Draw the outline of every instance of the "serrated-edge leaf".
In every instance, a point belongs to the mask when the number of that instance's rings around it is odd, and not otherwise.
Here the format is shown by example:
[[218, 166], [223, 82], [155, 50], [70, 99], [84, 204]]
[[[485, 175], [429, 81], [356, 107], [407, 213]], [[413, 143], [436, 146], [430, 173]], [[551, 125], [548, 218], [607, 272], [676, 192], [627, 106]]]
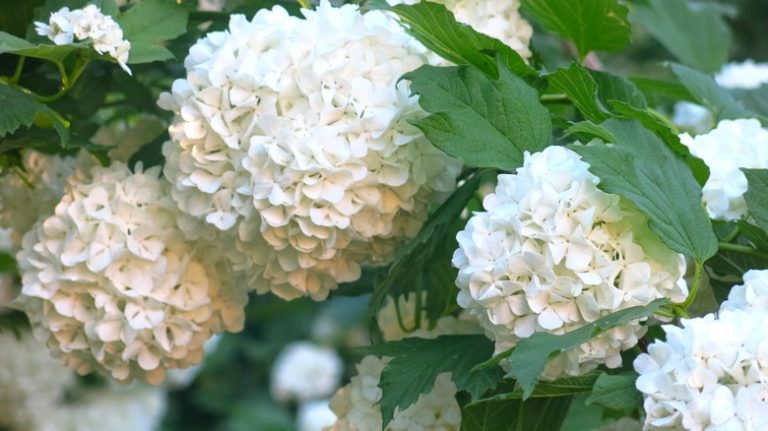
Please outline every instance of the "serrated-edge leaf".
[[740, 102], [734, 99], [728, 91], [718, 86], [713, 78], [701, 72], [679, 64], [671, 64], [671, 69], [681, 83], [691, 94], [696, 102], [703, 105], [711, 110], [714, 116], [718, 121], [724, 119], [753, 118], [763, 118], [756, 113], [748, 109]]
[[599, 123], [609, 118], [598, 97], [598, 84], [585, 68], [573, 62], [568, 69], [559, 69], [546, 77], [551, 89], [561, 92], [567, 95], [574, 105], [582, 114], [586, 119], [596, 123]]
[[539, 377], [549, 359], [569, 350], [576, 348], [601, 333], [622, 324], [651, 316], [663, 306], [670, 302], [666, 299], [658, 299], [645, 306], [639, 306], [627, 308], [603, 317], [594, 322], [577, 329], [561, 335], [542, 332], [535, 333], [530, 337], [521, 340], [515, 348], [501, 354], [508, 357], [508, 372], [506, 377], [516, 379], [523, 391], [523, 399], [526, 399], [532, 395]]
[[[578, 394], [592, 391], [594, 385], [599, 376], [604, 373], [600, 371], [592, 371], [588, 373], [580, 376], [563, 378], [550, 382], [539, 382], [528, 399], [558, 397]], [[512, 392], [498, 394], [472, 402], [468, 405], [476, 405], [484, 402], [495, 401], [515, 400], [523, 398], [523, 389], [517, 389]]]
[[637, 408], [641, 406], [643, 398], [642, 394], [636, 389], [635, 385], [638, 375], [634, 372], [613, 375], [604, 373], [599, 376], [594, 383], [594, 387], [590, 395], [585, 401], [586, 405], [595, 404], [611, 409], [618, 410], [628, 410]]
[[748, 187], [744, 195], [745, 200], [750, 214], [757, 225], [764, 230], [768, 230], [768, 169], [742, 169], [747, 179]]

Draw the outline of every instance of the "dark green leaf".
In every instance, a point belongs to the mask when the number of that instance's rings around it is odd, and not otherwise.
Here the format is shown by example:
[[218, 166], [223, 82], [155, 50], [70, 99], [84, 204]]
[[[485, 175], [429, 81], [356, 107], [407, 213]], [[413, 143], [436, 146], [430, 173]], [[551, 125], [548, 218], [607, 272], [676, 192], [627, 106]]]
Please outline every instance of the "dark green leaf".
[[33, 16], [34, 9], [42, 4], [44, 0], [27, 0], [23, 1], [4, 1], [0, 2], [0, 31], [9, 33], [17, 36], [24, 37], [26, 33], [27, 27], [31, 24]]
[[598, 85], [598, 95], [604, 106], [610, 107], [612, 101], [621, 101], [630, 105], [639, 110], [645, 110], [648, 106], [645, 97], [632, 81], [624, 77], [607, 72], [597, 71], [590, 71], [589, 73]]
[[483, 172], [479, 172], [470, 178], [440, 206], [425, 224], [417, 236], [401, 247], [389, 269], [388, 275], [376, 286], [371, 299], [370, 306], [371, 315], [376, 315], [381, 307], [387, 295], [396, 296], [409, 286], [414, 286], [418, 279], [432, 262], [434, 254], [447, 239], [446, 235], [453, 223], [460, 217], [461, 213], [474, 194], [482, 180]]
[[574, 43], [582, 60], [590, 51], [603, 51], [616, 52], [620, 51], [629, 44], [631, 35], [630, 25], [627, 19], [628, 8], [615, 0], [522, 0], [523, 7], [548, 30], [552, 31]]
[[509, 372], [506, 377], [518, 379], [517, 380], [523, 390], [524, 399], [532, 395], [539, 377], [549, 359], [577, 347], [603, 332], [620, 325], [650, 316], [669, 301], [665, 299], [658, 299], [643, 307], [631, 307], [603, 317], [594, 322], [567, 333], [559, 335], [543, 332], [534, 333], [531, 337], [521, 340], [516, 347], [496, 357], [499, 358], [509, 357]]
[[687, 65], [706, 72], [717, 72], [727, 60], [731, 37], [728, 27], [717, 11], [705, 3], [698, 3], [694, 6], [686, 0], [648, 0], [647, 5], [635, 4], [630, 15], [633, 23], [642, 25], [666, 48], [682, 62]]
[[718, 121], [724, 119], [751, 118], [757, 117], [757, 114], [745, 108], [743, 104], [735, 100], [728, 91], [718, 86], [713, 78], [705, 74], [682, 65], [676, 64], [672, 64], [671, 68], [673, 72], [691, 94], [695, 101], [705, 106], [711, 110], [714, 116]]
[[573, 123], [565, 131], [565, 137], [576, 136], [585, 141], [589, 141], [594, 138], [600, 139], [606, 142], [613, 142], [615, 139], [612, 134], [601, 126], [589, 121], [582, 121], [577, 123]]
[[748, 188], [744, 196], [750, 214], [758, 226], [764, 230], [768, 230], [768, 170], [764, 169], [743, 169], [748, 181]]
[[568, 97], [587, 120], [597, 123], [604, 121], [609, 117], [598, 98], [598, 84], [585, 68], [573, 62], [568, 69], [559, 69], [546, 77], [550, 87], [552, 90], [564, 93]]
[[701, 204], [701, 188], [682, 159], [671, 151], [658, 137], [635, 121], [610, 120], [602, 124], [604, 128], [616, 138], [613, 146], [599, 145], [571, 145], [570, 148], [580, 154], [590, 165], [590, 171], [601, 179], [599, 187], [609, 193], [617, 194], [630, 200], [649, 217], [649, 227], [671, 249], [703, 261], [715, 254], [717, 250], [717, 239]]
[[66, 128], [56, 116], [54, 112], [44, 104], [40, 103], [31, 96], [11, 86], [5, 85], [0, 85], [0, 137], [3, 137], [10, 133], [14, 132], [21, 126], [29, 127], [36, 122], [55, 128], [62, 136], [63, 141], [68, 134]]
[[0, 252], [0, 273], [11, 272], [16, 272], [16, 262], [12, 255], [4, 252]]
[[188, 13], [187, 9], [172, 2], [160, 0], [143, 0], [121, 15], [119, 19], [119, 23], [124, 33], [124, 37], [132, 43], [150, 43], [162, 40], [170, 40], [186, 32]]
[[532, 399], [525, 401], [518, 400], [508, 401], [493, 401], [467, 406], [462, 412], [462, 431], [552, 431], [560, 429], [567, 413], [572, 397], [564, 397]]
[[525, 62], [514, 50], [495, 39], [476, 31], [471, 27], [456, 21], [453, 14], [443, 5], [431, 2], [423, 2], [412, 5], [398, 5], [391, 7], [384, 1], [369, 3], [369, 8], [386, 9], [391, 11], [398, 15], [411, 34], [429, 49], [452, 63], [459, 65], [473, 65], [493, 77], [498, 77], [496, 56], [500, 57], [505, 66], [519, 76], [536, 76], [537, 72], [529, 66]]
[[383, 370], [379, 386], [382, 390], [382, 397], [380, 403], [384, 427], [391, 421], [396, 407], [402, 411], [414, 403], [420, 394], [428, 393], [433, 389], [435, 378], [441, 373], [450, 372], [452, 381], [460, 391], [467, 391], [473, 399], [477, 399], [487, 391], [495, 387], [502, 374], [500, 368], [494, 367], [472, 372], [475, 366], [493, 355], [493, 342], [483, 335], [453, 335], [439, 337], [435, 339], [410, 338], [399, 341], [376, 345], [366, 349], [370, 353], [380, 356], [393, 358]]
[[59, 63], [63, 63], [64, 59], [74, 52], [80, 50], [88, 52], [91, 51], [89, 45], [85, 43], [79, 43], [63, 45], [43, 44], [37, 45], [7, 33], [0, 32], [0, 54], [9, 53], [47, 60]]
[[597, 404], [610, 409], [619, 410], [634, 410], [642, 405], [643, 398], [641, 393], [636, 389], [635, 385], [638, 375], [632, 371], [631, 373], [614, 375], [607, 374], [603, 374], [598, 378], [590, 395], [586, 400], [586, 404]]
[[765, 117], [768, 117], [768, 85], [763, 85], [756, 89], [731, 89], [730, 93], [734, 98], [742, 103], [747, 109], [755, 112]]
[[137, 64], [174, 59], [175, 57], [171, 51], [164, 47], [147, 43], [137, 43], [132, 45], [129, 55], [128, 64]]
[[[558, 397], [578, 394], [592, 391], [593, 386], [598, 378], [604, 373], [598, 371], [593, 371], [584, 375], [575, 377], [565, 377], [552, 382], [539, 382], [529, 397], [529, 399]], [[471, 404], [477, 404], [492, 401], [517, 400], [523, 398], [523, 389], [517, 389], [511, 392], [497, 394], [477, 401]]]
[[403, 78], [410, 80], [412, 91], [420, 96], [419, 103], [431, 115], [414, 123], [436, 147], [474, 167], [492, 167], [512, 171], [522, 164], [524, 151], [538, 152], [552, 142], [552, 126], [548, 111], [539, 101], [538, 92], [529, 86], [520, 78], [502, 67], [499, 71], [499, 78], [494, 80], [479, 70], [468, 66], [448, 67], [424, 66], [415, 71], [407, 74]]

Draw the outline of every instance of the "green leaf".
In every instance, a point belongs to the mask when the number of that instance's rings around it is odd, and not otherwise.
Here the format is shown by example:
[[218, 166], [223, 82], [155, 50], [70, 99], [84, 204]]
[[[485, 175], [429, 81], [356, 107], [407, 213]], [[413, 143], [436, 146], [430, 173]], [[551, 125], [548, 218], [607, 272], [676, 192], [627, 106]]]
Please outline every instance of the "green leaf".
[[745, 107], [742, 103], [735, 100], [728, 91], [718, 86], [713, 78], [705, 74], [682, 65], [676, 64], [671, 64], [672, 71], [691, 94], [696, 102], [703, 105], [711, 110], [716, 120], [744, 118], [754, 118], [759, 116]]
[[[530, 399], [559, 397], [584, 393], [592, 391], [594, 385], [599, 376], [603, 374], [601, 371], [593, 371], [581, 376], [562, 378], [552, 382], [539, 382], [528, 398]], [[523, 398], [523, 390], [519, 388], [511, 392], [497, 394], [471, 403], [476, 404], [492, 401], [496, 401], [515, 400]]]
[[646, 5], [634, 4], [630, 16], [633, 23], [642, 25], [668, 50], [683, 63], [694, 68], [707, 72], [717, 72], [727, 60], [729, 48], [731, 43], [731, 35], [727, 25], [716, 10], [705, 3], [698, 3], [694, 6], [686, 0], [648, 0]]
[[611, 409], [618, 410], [633, 410], [640, 407], [643, 401], [643, 395], [636, 389], [635, 385], [638, 375], [634, 372], [629, 373], [613, 375], [602, 373], [595, 383], [594, 388], [586, 401], [586, 405], [595, 404]]
[[523, 396], [525, 400], [533, 394], [539, 376], [543, 370], [548, 360], [563, 352], [571, 350], [579, 346], [605, 331], [623, 324], [650, 316], [663, 306], [670, 302], [666, 299], [658, 299], [645, 306], [640, 306], [624, 309], [601, 318], [594, 322], [577, 329], [561, 335], [556, 335], [544, 332], [534, 333], [531, 337], [521, 340], [516, 347], [497, 356], [498, 359], [509, 358], [509, 372], [505, 377], [517, 379], [523, 391]]
[[764, 230], [768, 230], [768, 170], [764, 169], [742, 169], [748, 181], [748, 188], [744, 196], [750, 214], [757, 225]]
[[571, 123], [571, 126], [565, 130], [564, 137], [576, 136], [585, 141], [589, 141], [594, 138], [600, 139], [606, 142], [611, 142], [615, 140], [615, 137], [601, 126], [589, 121], [583, 121], [575, 123]]
[[429, 393], [433, 389], [435, 378], [441, 373], [450, 372], [452, 381], [460, 391], [467, 391], [473, 399], [477, 399], [489, 390], [495, 387], [502, 375], [500, 368], [496, 367], [473, 371], [476, 365], [492, 356], [494, 348], [493, 342], [483, 335], [453, 335], [439, 337], [435, 339], [410, 338], [399, 341], [372, 346], [365, 349], [370, 353], [380, 356], [392, 358], [382, 372], [379, 386], [382, 390], [382, 397], [380, 403], [384, 427], [391, 421], [396, 407], [402, 411], [414, 403], [421, 394]]
[[455, 239], [446, 236], [451, 226], [460, 216], [462, 211], [475, 194], [485, 172], [478, 172], [470, 178], [447, 199], [434, 213], [424, 225], [418, 235], [399, 249], [386, 277], [375, 287], [369, 306], [370, 314], [375, 316], [381, 307], [387, 295], [395, 296], [409, 286], [414, 286], [418, 279], [432, 262], [435, 253], [444, 242]]
[[505, 66], [519, 76], [537, 76], [537, 72], [529, 66], [515, 51], [498, 40], [476, 31], [470, 26], [457, 22], [453, 14], [443, 5], [432, 2], [423, 2], [411, 5], [403, 5], [389, 6], [386, 1], [369, 2], [369, 8], [389, 10], [399, 16], [402, 23], [406, 25], [409, 32], [425, 46], [448, 61], [457, 65], [472, 65], [493, 77], [497, 77], [498, 73], [496, 57], [499, 56]]
[[747, 109], [757, 113], [765, 117], [768, 117], [768, 85], [763, 85], [755, 89], [729, 89], [730, 93], [734, 98], [742, 103]]
[[419, 103], [431, 115], [414, 123], [434, 145], [450, 155], [460, 159], [469, 167], [492, 167], [511, 171], [523, 164], [523, 151], [540, 151], [552, 142], [552, 126], [548, 110], [539, 102], [538, 92], [502, 66], [498, 79], [493, 79], [479, 70], [470, 66], [444, 67], [423, 66], [413, 72], [406, 74], [404, 78], [410, 80], [412, 91], [420, 96]]
[[5, 137], [7, 134], [15, 132], [20, 126], [30, 127], [36, 122], [51, 122], [51, 126], [56, 128], [64, 138], [65, 131], [58, 129], [61, 125], [59, 120], [56, 119], [53, 111], [44, 104], [39, 102], [29, 95], [11, 86], [5, 85], [0, 85], [0, 138]]
[[610, 107], [612, 101], [621, 101], [630, 105], [637, 109], [642, 110], [647, 109], [648, 105], [644, 95], [633, 82], [624, 77], [607, 72], [590, 70], [589, 73], [598, 85], [598, 96], [604, 106]]
[[587, 120], [597, 123], [604, 121], [609, 117], [598, 98], [598, 84], [585, 68], [573, 62], [568, 69], [559, 69], [553, 73], [546, 76], [549, 85], [552, 90], [566, 94], [568, 97]]
[[184, 7], [164, 0], [144, 0], [120, 15], [118, 22], [123, 30], [125, 39], [131, 42], [131, 48], [128, 63], [132, 64], [143, 63], [174, 58], [172, 53], [161, 46], [157, 46], [158, 42], [174, 39], [186, 32], [188, 17], [188, 10]]
[[526, 401], [517, 400], [509, 401], [493, 401], [467, 406], [462, 412], [462, 431], [551, 431], [560, 429], [567, 414], [572, 397], [566, 397], [531, 399]]
[[7, 33], [0, 32], [0, 54], [8, 53], [52, 61], [56, 63], [61, 63], [71, 54], [76, 51], [90, 52], [92, 48], [86, 43], [77, 43], [64, 45], [42, 44], [35, 44]]
[[701, 204], [701, 188], [683, 160], [672, 152], [658, 137], [635, 121], [607, 120], [602, 126], [616, 138], [613, 146], [601, 145], [571, 145], [570, 148], [580, 154], [585, 161], [590, 164], [590, 171], [601, 179], [599, 187], [609, 193], [617, 194], [630, 200], [649, 217], [649, 227], [670, 249], [703, 261], [717, 252], [717, 241], [708, 218]]
[[619, 52], [629, 44], [631, 36], [631, 28], [627, 19], [628, 11], [627, 7], [614, 0], [522, 0], [523, 7], [528, 12], [547, 29], [573, 42], [577, 49], [582, 61], [590, 51], [602, 51]]
[[13, 256], [9, 254], [4, 252], [0, 252], [0, 273], [11, 272], [16, 271], [16, 262]]
[[21, 37], [25, 36], [28, 25], [32, 22], [34, 9], [42, 4], [44, 0], [26, 0], [21, 2], [16, 2], [8, 1], [0, 2], [0, 31], [16, 35]]

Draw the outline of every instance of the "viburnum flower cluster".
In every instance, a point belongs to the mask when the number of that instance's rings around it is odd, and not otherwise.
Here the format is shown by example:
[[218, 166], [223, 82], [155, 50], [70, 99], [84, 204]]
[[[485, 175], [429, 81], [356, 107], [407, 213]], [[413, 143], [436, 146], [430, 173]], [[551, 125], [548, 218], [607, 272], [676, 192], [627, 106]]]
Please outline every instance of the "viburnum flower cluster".
[[741, 168], [768, 168], [768, 132], [757, 119], [738, 119], [736, 120], [723, 120], [718, 123], [717, 127], [708, 133], [693, 137], [686, 133], [680, 136], [681, 142], [690, 149], [691, 154], [703, 160], [710, 170], [709, 178], [703, 188], [703, 199], [709, 216], [715, 219], [733, 221], [743, 218], [748, 210], [743, 196], [748, 188], [747, 179]]
[[724, 65], [720, 72], [715, 76], [715, 80], [721, 87], [729, 89], [756, 89], [768, 82], [768, 63], [755, 63], [752, 58], [740, 63], [731, 63]]
[[[574, 152], [564, 147], [552, 146], [539, 153], [525, 155], [524, 165], [511, 175], [499, 175], [496, 191], [484, 199], [485, 211], [475, 213], [457, 237], [459, 244], [453, 258], [454, 265], [460, 269], [456, 284], [460, 289], [457, 302], [476, 316], [490, 337], [495, 340], [497, 353], [507, 350], [535, 332], [566, 333], [606, 315], [628, 307], [645, 305], [658, 298], [669, 298], [679, 303], [687, 296], [687, 286], [682, 278], [685, 267], [684, 257], [667, 248], [648, 230], [646, 217], [630, 203], [598, 189], [599, 179], [588, 171], [589, 165]], [[565, 352], [548, 363], [542, 377], [550, 380], [565, 375], [579, 375], [602, 364], [615, 368], [621, 364], [620, 352], [635, 345], [645, 331], [645, 326], [633, 322], [609, 330], [572, 351]]]
[[[410, 122], [425, 115], [400, 76], [428, 62], [428, 53], [387, 14], [375, 10], [364, 15], [353, 4], [336, 8], [323, 0], [315, 11], [303, 10], [304, 18], [291, 17], [282, 7], [259, 11], [250, 22], [240, 15], [232, 16], [227, 31], [211, 33], [192, 47], [185, 63], [187, 78], [175, 81], [171, 93], [161, 96], [159, 105], [178, 114], [170, 130], [172, 141], [164, 145], [165, 175], [174, 185], [172, 193], [182, 211], [204, 222], [208, 237], [221, 244], [238, 268], [249, 273], [249, 285], [260, 293], [271, 291], [285, 300], [308, 295], [320, 301], [339, 283], [359, 279], [361, 263], [386, 263], [399, 242], [416, 234], [425, 220], [429, 205], [444, 198], [453, 188], [460, 164], [434, 148]], [[200, 232], [200, 225], [188, 230]]]
[[[357, 375], [352, 378], [349, 384], [341, 388], [331, 400], [330, 405], [338, 418], [332, 426], [325, 428], [325, 431], [373, 431], [382, 429], [382, 416], [379, 404], [383, 393], [378, 386], [382, 373], [389, 359], [368, 355], [356, 366]], [[455, 398], [457, 389], [451, 380], [451, 373], [441, 373], [435, 380], [433, 390], [427, 394], [421, 394], [415, 403], [403, 410], [396, 408], [392, 421], [383, 429], [387, 431], [408, 431], [413, 430], [436, 431], [458, 431], [461, 426], [461, 410]]]
[[637, 388], [645, 395], [644, 408], [646, 412], [645, 429], [672, 430], [680, 429], [693, 430], [756, 430], [768, 428], [768, 361], [765, 356], [768, 351], [768, 328], [765, 324], [768, 314], [768, 271], [753, 271], [745, 273], [744, 284], [733, 288], [726, 302], [721, 305], [720, 313], [692, 319], [681, 319], [682, 327], [665, 325], [666, 341], [658, 340], [648, 346], [648, 353], [637, 357], [633, 365], [640, 375], [636, 383]]
[[274, 399], [281, 401], [296, 400], [303, 401], [321, 398], [329, 396], [339, 387], [344, 363], [334, 350], [316, 345], [310, 342], [296, 342], [286, 346], [276, 360], [272, 372], [271, 392]]
[[[457, 21], [470, 26], [476, 31], [487, 35], [499, 40], [516, 51], [522, 57], [526, 59], [532, 55], [529, 45], [533, 32], [532, 26], [519, 14], [520, 3], [518, 0], [429, 0], [437, 3], [444, 4], [454, 15]], [[422, 0], [388, 0], [389, 5], [406, 4], [417, 4]]]
[[23, 168], [21, 172], [5, 172], [0, 178], [0, 227], [10, 229], [11, 251], [19, 247], [23, 236], [42, 217], [46, 217], [52, 214], [56, 205], [64, 194], [68, 178], [77, 172], [90, 169], [94, 164], [91, 158], [83, 151], [72, 157], [64, 157], [46, 154], [35, 151], [25, 151], [22, 163]]
[[28, 315], [37, 337], [46, 342], [55, 357], [82, 374], [96, 369], [110, 372], [115, 379], [126, 383], [136, 377], [155, 383], [162, 382], [165, 368], [183, 368], [199, 362], [203, 353], [202, 344], [216, 332], [242, 330], [246, 292], [237, 287], [227, 272], [206, 249], [187, 241], [175, 222], [180, 215], [170, 197], [169, 184], [159, 178], [159, 167], [143, 171], [139, 165], [134, 174], [123, 163], [115, 162], [108, 168], [94, 167], [89, 178], [75, 178], [67, 194], [56, 207], [55, 214], [40, 223], [24, 237], [23, 248], [17, 255], [23, 284], [22, 291], [17, 301]]
[[40, 22], [35, 22], [35, 28], [38, 35], [47, 37], [57, 45], [71, 44], [75, 41], [88, 41], [99, 54], [106, 54], [115, 59], [119, 66], [130, 75], [131, 72], [127, 65], [131, 46], [130, 42], [124, 39], [122, 29], [112, 17], [103, 14], [98, 6], [92, 4], [80, 9], [71, 10], [66, 6], [57, 11], [52, 13], [48, 23]]

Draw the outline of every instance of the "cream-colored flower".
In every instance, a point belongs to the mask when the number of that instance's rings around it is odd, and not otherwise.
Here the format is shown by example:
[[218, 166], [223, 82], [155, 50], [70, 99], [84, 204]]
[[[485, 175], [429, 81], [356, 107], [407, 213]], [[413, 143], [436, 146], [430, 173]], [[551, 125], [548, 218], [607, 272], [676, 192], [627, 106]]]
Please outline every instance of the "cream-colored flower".
[[[459, 305], [472, 313], [495, 341], [497, 354], [514, 346], [521, 340], [537, 332], [566, 333], [621, 309], [647, 304], [655, 299], [666, 297], [678, 302], [686, 298], [687, 288], [682, 276], [685, 268], [684, 257], [667, 248], [647, 227], [647, 218], [630, 203], [598, 189], [599, 179], [588, 171], [589, 166], [574, 152], [564, 147], [552, 146], [539, 153], [525, 155], [524, 165], [514, 175], [499, 175], [495, 193], [487, 196], [484, 201], [485, 211], [475, 213], [457, 237], [459, 244], [452, 261], [459, 270], [457, 281]], [[548, 363], [542, 377], [552, 379], [565, 375], [580, 375], [602, 364], [615, 368], [621, 364], [620, 352], [635, 345], [646, 327], [634, 322], [610, 330], [575, 349], [560, 355]]]
[[205, 223], [192, 229], [199, 234], [216, 237], [234, 263], [249, 275], [249, 286], [261, 293], [271, 291], [286, 300], [306, 295], [320, 301], [339, 283], [359, 279], [361, 263], [380, 264], [388, 262], [396, 246], [419, 231], [431, 204], [442, 200], [453, 188], [459, 165], [432, 146], [410, 122], [425, 115], [401, 75], [428, 62], [427, 51], [403, 31], [390, 15], [375, 11], [362, 15], [355, 5], [334, 8], [325, 0], [314, 11], [303, 10], [304, 18], [291, 17], [282, 7], [259, 11], [250, 22], [240, 15], [231, 16], [228, 31], [211, 33], [192, 47], [185, 61], [187, 76], [174, 82], [171, 93], [162, 94], [159, 105], [178, 114], [170, 130], [172, 141], [164, 146], [166, 177], [174, 184], [172, 194], [182, 211]]
[[334, 350], [316, 345], [309, 342], [294, 342], [285, 347], [276, 360], [272, 373], [271, 391], [274, 399], [281, 401], [296, 400], [303, 401], [321, 398], [329, 396], [339, 387], [343, 365], [342, 360]]
[[41, 221], [24, 238], [23, 249], [16, 255], [22, 275], [22, 291], [17, 300], [29, 317], [37, 337], [46, 342], [55, 357], [82, 374], [95, 369], [106, 371], [119, 381], [129, 381], [136, 377], [155, 383], [162, 382], [165, 368], [184, 368], [201, 361], [203, 343], [216, 332], [241, 330], [243, 323], [243, 308], [248, 299], [245, 292], [237, 287], [229, 275], [228, 270], [208, 249], [187, 242], [175, 223], [180, 216], [168, 192], [169, 184], [159, 179], [159, 167], [133, 173], [122, 163], [116, 162], [109, 168], [93, 167], [90, 178], [80, 177], [73, 179], [70, 190], [57, 206], [54, 215]]

